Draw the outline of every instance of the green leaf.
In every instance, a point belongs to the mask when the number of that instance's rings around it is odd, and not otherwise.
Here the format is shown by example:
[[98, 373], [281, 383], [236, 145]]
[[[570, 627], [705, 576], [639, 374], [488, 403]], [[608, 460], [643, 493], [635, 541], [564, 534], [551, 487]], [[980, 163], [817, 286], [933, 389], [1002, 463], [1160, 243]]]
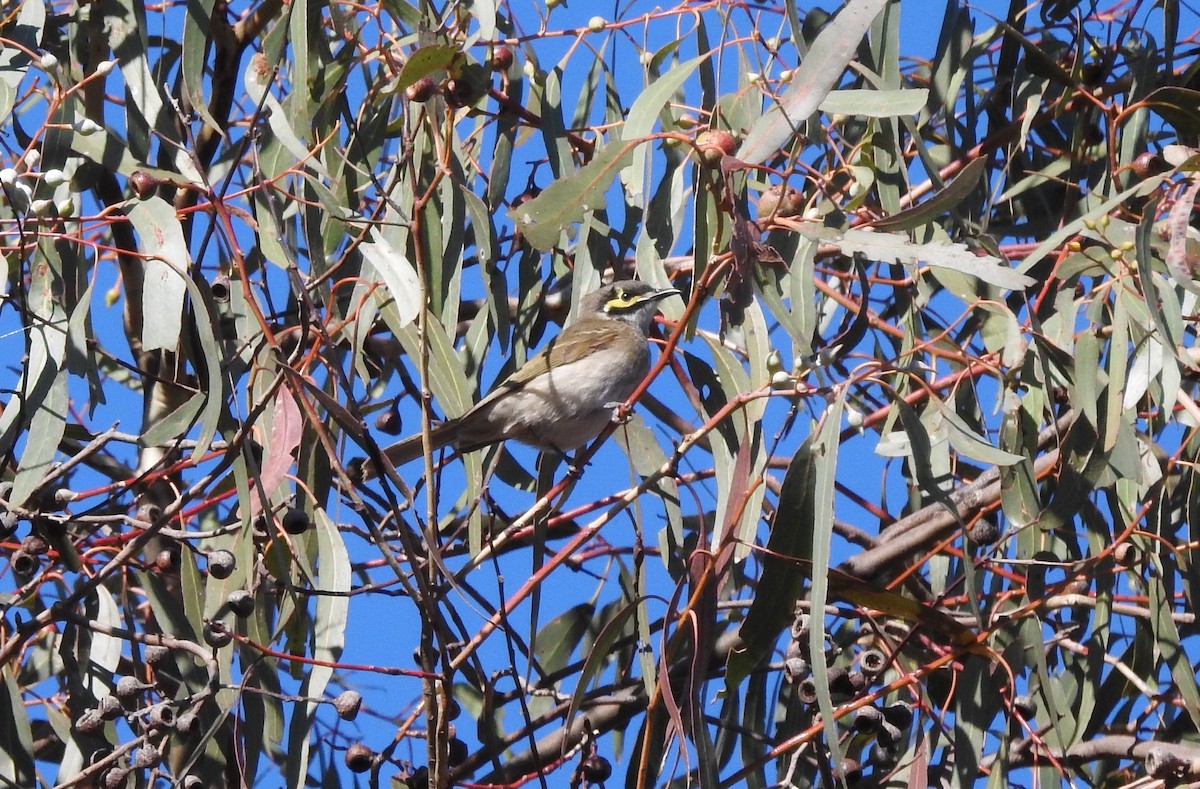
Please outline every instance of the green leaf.
[[387, 287], [374, 290], [376, 297], [382, 308], [390, 303], [394, 305], [399, 326], [407, 326], [417, 318], [421, 305], [421, 287], [414, 268], [407, 258], [390, 244], [375, 227], [370, 230], [370, 239], [359, 246], [366, 264], [363, 270], [363, 277], [369, 280], [377, 273]]
[[[823, 415], [818, 431], [813, 438], [811, 459], [813, 467], [812, 500], [811, 524], [811, 584], [809, 599], [811, 611], [808, 647], [810, 655], [817, 656], [824, 654], [826, 634], [825, 619], [821, 612], [825, 610], [829, 587], [829, 570], [832, 564], [831, 550], [834, 516], [834, 497], [845, 389], [840, 387], [835, 392]], [[842, 752], [826, 672], [818, 670], [812, 673], [831, 760], [834, 765], [841, 764]]]
[[[623, 141], [637, 141], [651, 134], [662, 110], [701, 63], [711, 56], [711, 51], [676, 66], [655, 81], [640, 93], [629, 110], [624, 128], [620, 134]], [[639, 207], [645, 206], [644, 184], [652, 147], [648, 142], [637, 148], [633, 164], [623, 170], [621, 174], [629, 196], [630, 204]]]
[[422, 78], [435, 72], [448, 69], [462, 54], [457, 46], [446, 44], [436, 44], [422, 47], [414, 52], [404, 64], [395, 87], [396, 91], [401, 91], [414, 84]]
[[903, 115], [915, 115], [921, 111], [928, 99], [929, 90], [923, 89], [886, 89], [882, 90], [860, 89], [832, 90], [819, 105], [819, 110], [824, 113], [862, 117], [882, 118]]
[[[340, 658], [345, 642], [352, 571], [345, 543], [340, 533], [323, 509], [317, 508], [313, 518], [316, 532], [318, 565], [315, 586], [318, 593], [313, 628], [312, 656], [315, 660], [333, 663]], [[312, 741], [311, 736], [316, 711], [321, 705], [308, 699], [321, 699], [335, 670], [329, 665], [311, 665], [301, 685], [300, 700], [296, 702], [288, 737], [287, 785], [293, 789], [305, 789]]]
[[148, 257], [143, 264], [141, 337], [144, 350], [174, 350], [178, 347], [182, 326], [184, 302], [187, 289], [184, 279], [189, 276], [191, 261], [182, 227], [172, 206], [160, 197], [153, 196], [148, 199], [135, 203], [128, 211], [128, 218], [141, 240], [141, 252]]
[[293, 113], [289, 113], [271, 89], [273, 70], [267, 64], [266, 57], [260, 53], [249, 57], [243, 76], [243, 84], [250, 99], [256, 104], [262, 105], [270, 130], [282, 146], [306, 169], [310, 169], [325, 180], [332, 180], [323, 163], [312, 154], [306, 144], [302, 141], [293, 124]]
[[182, 52], [180, 75], [186, 103], [197, 111], [208, 127], [224, 138], [224, 130], [209, 111], [204, 91], [206, 64], [206, 56], [211, 45], [209, 35], [214, 28], [213, 15], [217, 0], [187, 0], [187, 6], [183, 21]]
[[840, 78], [845, 67], [855, 55], [860, 42], [875, 18], [887, 4], [887, 0], [849, 0], [832, 22], [825, 26], [793, 75], [792, 82], [778, 104], [772, 107], [754, 122], [736, 154], [737, 158], [750, 164], [758, 164], [775, 155], [818, 108]]
[[587, 697], [587, 690], [594, 680], [598, 679], [603, 668], [612, 660], [614, 644], [623, 637], [627, 637], [631, 628], [630, 619], [636, 614], [643, 612], [642, 601], [636, 601], [621, 607], [610, 617], [601, 623], [598, 634], [585, 657], [584, 665], [579, 674], [565, 720], [568, 729]]
[[14, 29], [6, 34], [7, 41], [15, 45], [6, 45], [0, 52], [0, 117], [8, 118], [17, 97], [17, 91], [28, 70], [31, 60], [28, 52], [38, 50], [46, 18], [46, 7], [44, 3], [31, 2], [21, 4]]
[[1034, 279], [1011, 268], [998, 258], [989, 255], [979, 256], [962, 244], [930, 243], [916, 243], [899, 234], [877, 233], [854, 229], [837, 230], [825, 227], [813, 222], [796, 222], [791, 226], [804, 237], [830, 244], [839, 248], [845, 254], [860, 253], [873, 260], [890, 260], [910, 264], [924, 263], [932, 267], [942, 267], [972, 276], [985, 283], [1012, 290], [1020, 290], [1035, 284]]
[[4, 776], [12, 786], [33, 787], [41, 784], [37, 779], [33, 760], [34, 746], [30, 722], [25, 706], [24, 698], [15, 676], [16, 666], [10, 664], [0, 668], [0, 743], [0, 776]]
[[[108, 689], [119, 666], [124, 642], [120, 639], [103, 632], [92, 631], [88, 638], [90, 642], [86, 657], [87, 675], [86, 681], [88, 689], [98, 698], [110, 694]], [[121, 613], [113, 596], [105, 587], [99, 586], [94, 589], [94, 602], [89, 601], [88, 606], [90, 616], [103, 625], [113, 628], [121, 628], [123, 624]]]
[[1200, 91], [1176, 86], [1167, 86], [1156, 89], [1143, 99], [1142, 104], [1146, 105], [1174, 127], [1178, 134], [1193, 134], [1200, 129]]
[[[727, 688], [735, 688], [760, 661], [767, 657], [779, 636], [794, 616], [794, 607], [802, 589], [804, 575], [817, 575], [818, 554], [824, 557], [828, 568], [828, 540], [832, 530], [832, 484], [837, 458], [837, 432], [840, 427], [842, 401], [839, 397], [827, 412], [819, 432], [807, 438], [790, 461], [783, 480], [765, 551], [762, 555], [762, 570], [750, 608], [739, 631], [746, 648], [731, 654], [726, 677]], [[826, 493], [818, 489], [822, 483], [830, 483]], [[813, 654], [822, 654], [822, 646]]]
[[1176, 604], [1164, 579], [1174, 579], [1178, 572], [1173, 562], [1165, 561], [1157, 555], [1151, 555], [1150, 560], [1154, 571], [1146, 574], [1145, 578], [1149, 588], [1150, 623], [1157, 651], [1162, 661], [1170, 671], [1174, 687], [1193, 726], [1200, 728], [1200, 688], [1188, 654], [1183, 647], [1178, 629], [1172, 617]]
[[958, 209], [978, 185], [987, 167], [987, 159], [981, 157], [970, 162], [953, 181], [931, 198], [913, 207], [876, 221], [871, 225], [877, 230], [893, 231], [914, 229], [922, 226]]
[[593, 606], [588, 604], [580, 604], [569, 609], [548, 622], [537, 634], [534, 649], [539, 665], [544, 672], [551, 675], [559, 672], [566, 666], [586, 633], [595, 612]]
[[[625, 451], [636, 472], [644, 478], [654, 473], [668, 461], [652, 430], [647, 426], [645, 421], [635, 415], [615, 431], [614, 438]], [[683, 518], [678, 485], [673, 477], [666, 475], [658, 479], [652, 492], [658, 499], [664, 511], [667, 522], [659, 532], [660, 549], [667, 542], [673, 542], [677, 545], [681, 544], [683, 536]], [[665, 550], [660, 556], [669, 570], [679, 557]]]
[[125, 117], [130, 150], [141, 162], [150, 160], [150, 138], [152, 133], [162, 140], [178, 145], [179, 127], [170, 104], [165, 99], [162, 81], [154, 77], [147, 61], [147, 24], [145, 4], [134, 0], [120, 0], [116, 3], [125, 24], [112, 24], [109, 29], [109, 44], [119, 65], [127, 99]]
[[208, 399], [207, 395], [200, 393], [189, 398], [183, 405], [167, 414], [146, 429], [139, 440], [142, 445], [148, 447], [165, 444], [181, 437], [198, 421], [199, 415]]
[[580, 222], [588, 211], [604, 209], [606, 205], [606, 193], [617, 173], [630, 162], [639, 143], [634, 142], [614, 143], [597, 148], [592, 160], [573, 174], [555, 181], [535, 198], [511, 210], [509, 215], [525, 239], [537, 249], [548, 250], [557, 245], [562, 234], [571, 224]]
[[998, 448], [979, 435], [945, 403], [939, 401], [934, 424], [931, 428], [941, 427], [951, 446], [960, 454], [978, 461], [1000, 466], [1009, 466], [1020, 462], [1025, 459], [1023, 455], [1012, 453]]
[[65, 430], [68, 413], [68, 389], [65, 362], [68, 319], [59, 294], [62, 287], [62, 262], [55, 245], [47, 240], [38, 243], [43, 263], [32, 268], [27, 299], [32, 322], [28, 329], [28, 358], [13, 397], [0, 414], [0, 451], [7, 452], [16, 441], [20, 431], [27, 427], [26, 444], [10, 496], [13, 504], [24, 504], [49, 470]]

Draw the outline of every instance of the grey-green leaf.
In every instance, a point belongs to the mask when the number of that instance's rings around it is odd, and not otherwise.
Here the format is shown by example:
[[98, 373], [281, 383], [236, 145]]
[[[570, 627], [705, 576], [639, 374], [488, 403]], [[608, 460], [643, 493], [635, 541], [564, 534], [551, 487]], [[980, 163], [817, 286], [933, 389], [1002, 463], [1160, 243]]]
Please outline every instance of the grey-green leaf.
[[589, 163], [574, 173], [554, 182], [534, 199], [511, 210], [509, 214], [528, 243], [541, 250], [548, 250], [558, 243], [562, 233], [573, 223], [580, 222], [589, 210], [600, 210], [606, 206], [606, 193], [618, 171], [628, 165], [638, 144], [634, 142], [613, 143], [597, 149]]
[[849, 0], [834, 20], [824, 28], [795, 72], [791, 84], [778, 105], [772, 107], [754, 122], [736, 154], [738, 159], [751, 164], [759, 164], [776, 153], [819, 106], [836, 84], [846, 66], [854, 56], [861, 40], [876, 17], [886, 4], [888, 0]]

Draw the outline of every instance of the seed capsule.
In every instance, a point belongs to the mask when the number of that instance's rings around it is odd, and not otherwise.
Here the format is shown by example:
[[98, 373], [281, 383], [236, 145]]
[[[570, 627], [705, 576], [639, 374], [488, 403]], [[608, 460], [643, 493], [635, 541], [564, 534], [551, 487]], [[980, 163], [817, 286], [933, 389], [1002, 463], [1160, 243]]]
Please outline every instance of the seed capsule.
[[210, 646], [216, 649], [223, 648], [232, 642], [232, 636], [223, 628], [214, 627], [213, 623], [205, 623], [203, 630], [203, 640]]
[[455, 737], [448, 742], [448, 750], [447, 761], [450, 767], [457, 767], [466, 761], [469, 755], [468, 745], [463, 741]]
[[226, 600], [231, 611], [240, 618], [247, 618], [253, 614], [255, 607], [255, 603], [253, 595], [249, 592], [241, 589], [231, 591]]
[[361, 773], [370, 770], [374, 762], [375, 756], [374, 752], [367, 746], [361, 743], [354, 743], [347, 750], [345, 757], [345, 763], [352, 772]]
[[596, 754], [592, 754], [581, 763], [581, 773], [585, 781], [589, 784], [601, 784], [612, 776], [612, 767], [610, 762], [605, 758]]
[[154, 195], [159, 185], [159, 180], [144, 171], [139, 170], [132, 173], [130, 177], [130, 185], [135, 196], [140, 200], [144, 200]]
[[306, 512], [300, 508], [291, 508], [285, 514], [282, 519], [282, 525], [285, 531], [293, 535], [297, 535], [302, 534], [308, 530], [310, 526], [310, 520]]
[[711, 129], [698, 135], [696, 139], [696, 143], [701, 163], [710, 166], [717, 166], [725, 155], [732, 155], [736, 150], [736, 140], [730, 132], [718, 129]]
[[514, 62], [514, 55], [512, 49], [504, 44], [496, 47], [493, 51], [490, 63], [492, 70], [496, 72], [507, 72]]
[[104, 697], [99, 700], [96, 710], [102, 719], [108, 721], [114, 720], [120, 717], [124, 714], [124, 709], [121, 703], [115, 696], [110, 695]]
[[167, 703], [162, 703], [151, 708], [147, 717], [148, 724], [153, 728], [169, 728], [173, 727], [176, 718], [174, 710]]
[[884, 720], [883, 713], [877, 708], [873, 706], [867, 706], [858, 710], [855, 714], [852, 726], [858, 731], [864, 733], [872, 733], [879, 729]]
[[429, 76], [425, 76], [408, 86], [405, 90], [405, 96], [411, 101], [419, 103], [423, 103], [429, 100], [437, 92], [437, 86], [433, 79]]
[[79, 731], [85, 734], [94, 734], [101, 730], [104, 724], [104, 721], [98, 711], [94, 709], [90, 709], [83, 712], [75, 722], [75, 728]]
[[156, 748], [152, 746], [146, 746], [136, 749], [132, 761], [133, 767], [137, 769], [147, 769], [156, 766], [161, 760], [161, 752]]
[[881, 672], [887, 664], [887, 657], [881, 650], [875, 649], [867, 649], [862, 652], [859, 657], [859, 663], [864, 673], [869, 676], [874, 676]]
[[211, 552], [208, 556], [208, 570], [211, 576], [219, 580], [223, 580], [229, 577], [233, 572], [236, 567], [236, 560], [232, 553], [227, 550], [222, 549]]
[[133, 701], [147, 687], [135, 677], [126, 675], [119, 678], [116, 686], [115, 693], [117, 697], [123, 701], [128, 702]]
[[351, 690], [347, 690], [340, 694], [334, 701], [334, 705], [340, 718], [344, 720], [354, 720], [357, 716], [360, 710], [362, 703], [362, 696], [358, 692]]

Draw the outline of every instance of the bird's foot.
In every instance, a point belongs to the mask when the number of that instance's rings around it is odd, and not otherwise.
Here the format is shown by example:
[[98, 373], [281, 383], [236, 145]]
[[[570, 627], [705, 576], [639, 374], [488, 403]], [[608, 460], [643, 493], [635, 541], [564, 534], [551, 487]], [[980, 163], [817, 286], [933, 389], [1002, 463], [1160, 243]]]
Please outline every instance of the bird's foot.
[[581, 478], [583, 471], [590, 462], [580, 462], [574, 454], [560, 449], [554, 450], [561, 456], [565, 463], [567, 468], [567, 474], [572, 478], [577, 480]]
[[633, 409], [623, 401], [609, 402], [605, 407], [612, 410], [612, 422], [616, 424], [625, 424], [632, 416]]

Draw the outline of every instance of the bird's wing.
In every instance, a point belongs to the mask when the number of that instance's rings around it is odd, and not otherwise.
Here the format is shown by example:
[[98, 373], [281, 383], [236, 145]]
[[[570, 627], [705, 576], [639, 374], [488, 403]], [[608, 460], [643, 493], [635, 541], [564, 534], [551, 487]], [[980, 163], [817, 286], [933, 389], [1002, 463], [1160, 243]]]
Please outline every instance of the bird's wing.
[[588, 353], [607, 350], [622, 338], [622, 331], [630, 329], [618, 320], [586, 318], [577, 322], [554, 338], [537, 354], [501, 383], [495, 386], [491, 392], [476, 404], [472, 411], [480, 410], [508, 392], [522, 388], [532, 380], [547, 373], [551, 369], [550, 356], [555, 346], [565, 342], [576, 347], [567, 349], [567, 355], [560, 364], [564, 366], [579, 360]]

